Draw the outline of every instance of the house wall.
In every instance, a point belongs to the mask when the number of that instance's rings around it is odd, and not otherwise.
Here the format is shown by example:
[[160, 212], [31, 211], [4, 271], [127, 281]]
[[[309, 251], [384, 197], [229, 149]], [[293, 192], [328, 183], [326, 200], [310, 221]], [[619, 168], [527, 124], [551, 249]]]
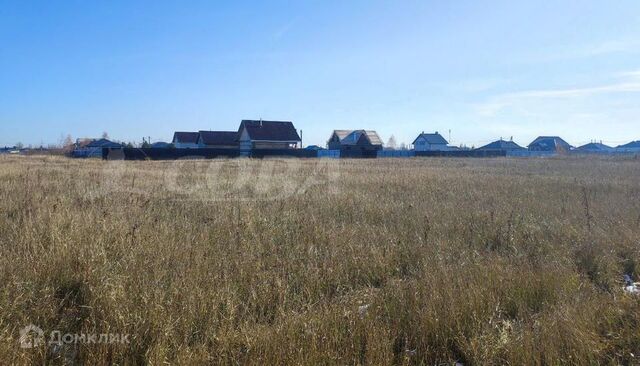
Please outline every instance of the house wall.
[[330, 150], [338, 150], [341, 148], [341, 144], [339, 138], [334, 133], [327, 144], [327, 148]]
[[449, 147], [445, 144], [430, 144], [427, 142], [423, 140], [418, 140], [414, 146], [414, 150], [417, 151], [448, 151]]
[[286, 142], [266, 142], [254, 141], [252, 145], [253, 145], [253, 149], [288, 149], [292, 148], [292, 145]]
[[239, 148], [239, 145], [236, 144], [232, 145], [219, 145], [211, 144], [207, 145], [207, 144], [200, 143], [198, 146], [200, 147], [198, 148], [205, 148], [224, 149], [235, 149]]
[[194, 149], [199, 148], [199, 145], [196, 143], [188, 143], [174, 142], [174, 144], [175, 148], [190, 149]]

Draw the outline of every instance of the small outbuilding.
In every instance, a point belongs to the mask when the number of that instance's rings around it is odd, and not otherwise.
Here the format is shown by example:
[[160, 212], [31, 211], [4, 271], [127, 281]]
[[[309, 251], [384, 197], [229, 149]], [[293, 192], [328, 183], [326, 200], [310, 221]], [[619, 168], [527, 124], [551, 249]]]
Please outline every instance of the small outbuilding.
[[113, 149], [122, 149], [123, 145], [119, 143], [111, 141], [102, 137], [101, 139], [95, 139], [91, 140], [87, 139], [79, 139], [76, 144], [73, 154], [74, 157], [97, 157], [101, 158], [103, 155], [102, 153], [104, 148]]

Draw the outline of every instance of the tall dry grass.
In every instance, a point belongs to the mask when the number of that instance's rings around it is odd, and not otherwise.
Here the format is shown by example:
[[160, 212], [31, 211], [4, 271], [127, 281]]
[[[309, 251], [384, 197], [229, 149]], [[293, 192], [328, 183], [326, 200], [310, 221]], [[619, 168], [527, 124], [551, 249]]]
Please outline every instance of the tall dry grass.
[[[302, 172], [291, 177], [266, 175], [246, 182], [245, 197], [236, 197], [232, 178], [212, 193], [202, 189], [212, 162], [107, 162], [45, 157], [0, 157], [0, 303], [1, 364], [388, 364], [451, 364], [457, 361], [466, 365], [637, 364], [640, 353], [640, 299], [622, 293], [622, 273], [640, 274], [640, 160], [632, 159], [567, 158], [563, 159], [401, 159], [334, 162], [341, 175], [330, 188], [323, 182], [284, 199], [252, 200], [251, 186], [271, 179], [276, 187], [315, 175], [316, 161], [302, 161]], [[129, 334], [131, 343], [71, 344], [20, 349], [17, 332], [28, 324], [72, 334]], [[216, 173], [236, 177], [231, 164]], [[244, 161], [249, 168], [260, 168], [262, 161]], [[168, 186], [167, 175], [178, 177]]]

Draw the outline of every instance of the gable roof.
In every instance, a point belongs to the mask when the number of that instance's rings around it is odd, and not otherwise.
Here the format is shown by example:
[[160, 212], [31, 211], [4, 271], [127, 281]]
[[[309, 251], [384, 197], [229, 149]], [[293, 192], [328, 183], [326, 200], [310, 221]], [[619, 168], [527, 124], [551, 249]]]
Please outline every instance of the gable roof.
[[512, 141], [506, 141], [501, 139], [496, 141], [495, 141], [488, 144], [484, 146], [478, 148], [475, 150], [524, 150], [524, 148], [520, 146], [516, 143]]
[[569, 150], [573, 147], [571, 145], [561, 138], [557, 136], [540, 136], [528, 145], [529, 148], [536, 147], [547, 150], [556, 150], [560, 148], [567, 150]]
[[81, 148], [85, 147], [94, 141], [94, 139], [88, 138], [77, 138], [76, 141], [75, 145], [77, 148]]
[[340, 142], [354, 131], [355, 130], [334, 130], [332, 136], [335, 135], [337, 136]]
[[441, 135], [437, 132], [430, 134], [429, 134], [422, 132], [413, 142], [414, 146], [419, 139], [424, 139], [427, 143], [432, 144], [442, 144], [447, 145], [448, 143], [446, 139]]
[[636, 141], [633, 141], [629, 143], [622, 145], [620, 145], [616, 148], [640, 148], [640, 140]]
[[251, 140], [262, 141], [274, 141], [297, 142], [301, 141], [301, 140], [292, 122], [288, 121], [274, 121], [252, 120], [242, 120], [238, 132], [239, 133], [245, 128]]
[[[365, 140], [372, 145], [377, 145], [381, 146], [383, 145], [382, 141], [376, 131], [372, 130], [337, 130], [333, 132], [340, 138], [341, 145], [355, 145], [364, 137]], [[340, 136], [344, 136], [341, 139]]]
[[604, 144], [600, 143], [588, 143], [577, 148], [577, 150], [582, 151], [609, 151], [613, 149], [613, 148]]
[[207, 145], [232, 145], [237, 144], [238, 138], [238, 133], [234, 131], [199, 131], [200, 136], [198, 142]]
[[122, 146], [121, 144], [113, 142], [107, 139], [102, 138], [97, 140], [92, 141], [88, 144], [85, 145], [86, 148], [101, 148], [105, 147], [112, 148], [121, 148]]
[[172, 142], [175, 143], [191, 143], [195, 144], [198, 140], [199, 134], [198, 132], [175, 132], [174, 135]]

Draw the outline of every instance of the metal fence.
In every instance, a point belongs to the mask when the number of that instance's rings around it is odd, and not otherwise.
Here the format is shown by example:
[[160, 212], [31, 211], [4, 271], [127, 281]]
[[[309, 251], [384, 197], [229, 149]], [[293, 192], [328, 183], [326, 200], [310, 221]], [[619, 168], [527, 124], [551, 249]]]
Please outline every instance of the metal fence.
[[320, 158], [340, 158], [340, 150], [317, 150], [317, 157]]
[[377, 152], [377, 157], [380, 158], [404, 158], [415, 157], [416, 155], [414, 150], [381, 150]]
[[415, 157], [453, 157], [464, 158], [471, 157], [475, 158], [494, 157], [502, 157], [506, 156], [506, 151], [493, 151], [471, 150], [456, 150], [452, 151], [415, 151]]

